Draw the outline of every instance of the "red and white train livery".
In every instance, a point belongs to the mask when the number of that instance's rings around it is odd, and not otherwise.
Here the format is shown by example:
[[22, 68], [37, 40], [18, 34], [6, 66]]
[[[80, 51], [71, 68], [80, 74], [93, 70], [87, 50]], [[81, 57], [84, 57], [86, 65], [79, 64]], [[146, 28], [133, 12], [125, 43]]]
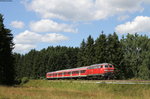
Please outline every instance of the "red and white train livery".
[[111, 64], [107, 63], [103, 63], [101, 64], [96, 64], [88, 66], [77, 68], [70, 69], [60, 70], [52, 72], [48, 72], [46, 75], [46, 78], [49, 79], [62, 79], [73, 78], [77, 79], [75, 78], [96, 78], [105, 77], [109, 77], [113, 75], [114, 73], [114, 66]]

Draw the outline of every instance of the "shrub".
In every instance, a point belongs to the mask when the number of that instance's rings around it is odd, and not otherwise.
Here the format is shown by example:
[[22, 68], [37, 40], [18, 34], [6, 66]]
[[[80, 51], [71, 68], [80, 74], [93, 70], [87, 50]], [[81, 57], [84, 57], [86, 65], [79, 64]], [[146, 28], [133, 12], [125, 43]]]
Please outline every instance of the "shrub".
[[24, 84], [28, 82], [29, 80], [29, 78], [27, 77], [23, 77], [21, 80], [21, 84]]

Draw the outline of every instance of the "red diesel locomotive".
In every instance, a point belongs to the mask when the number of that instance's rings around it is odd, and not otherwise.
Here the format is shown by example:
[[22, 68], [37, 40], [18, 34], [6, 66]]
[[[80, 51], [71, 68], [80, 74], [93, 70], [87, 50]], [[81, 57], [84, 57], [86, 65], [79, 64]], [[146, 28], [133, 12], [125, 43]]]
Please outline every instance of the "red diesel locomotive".
[[96, 64], [88, 66], [77, 68], [70, 69], [60, 70], [52, 72], [48, 72], [46, 75], [46, 78], [49, 79], [70, 79], [68, 78], [76, 79], [81, 78], [85, 79], [92, 78], [98, 79], [103, 78], [108, 78], [113, 76], [114, 72], [114, 66], [111, 64], [107, 63], [103, 63], [101, 64]]

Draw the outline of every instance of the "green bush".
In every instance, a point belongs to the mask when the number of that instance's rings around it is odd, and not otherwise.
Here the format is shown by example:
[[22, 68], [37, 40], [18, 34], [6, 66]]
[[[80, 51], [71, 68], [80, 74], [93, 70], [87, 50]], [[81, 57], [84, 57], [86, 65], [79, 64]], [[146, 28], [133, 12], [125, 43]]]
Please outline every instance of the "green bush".
[[21, 84], [24, 84], [28, 82], [29, 80], [29, 78], [27, 77], [23, 77], [21, 80]]
[[21, 79], [20, 78], [16, 78], [15, 81], [16, 86], [17, 85], [21, 84]]

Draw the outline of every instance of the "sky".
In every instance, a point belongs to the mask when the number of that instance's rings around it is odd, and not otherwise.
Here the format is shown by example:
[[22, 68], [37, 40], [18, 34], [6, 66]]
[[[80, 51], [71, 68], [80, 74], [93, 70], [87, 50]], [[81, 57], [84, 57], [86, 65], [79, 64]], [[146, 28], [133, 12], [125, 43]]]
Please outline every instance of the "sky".
[[4, 23], [5, 27], [10, 29], [14, 37], [13, 41], [15, 44], [14, 52], [21, 53], [23, 54], [28, 52], [32, 49], [40, 50], [49, 46], [59, 46], [75, 47], [79, 47], [83, 39], [87, 40], [85, 39], [90, 35], [95, 39], [100, 35], [103, 30], [106, 35], [116, 32], [120, 38], [128, 33], [132, 34], [137, 33], [141, 35], [145, 35], [150, 36], [150, 0], [0, 0], [0, 12], [4, 17]]

